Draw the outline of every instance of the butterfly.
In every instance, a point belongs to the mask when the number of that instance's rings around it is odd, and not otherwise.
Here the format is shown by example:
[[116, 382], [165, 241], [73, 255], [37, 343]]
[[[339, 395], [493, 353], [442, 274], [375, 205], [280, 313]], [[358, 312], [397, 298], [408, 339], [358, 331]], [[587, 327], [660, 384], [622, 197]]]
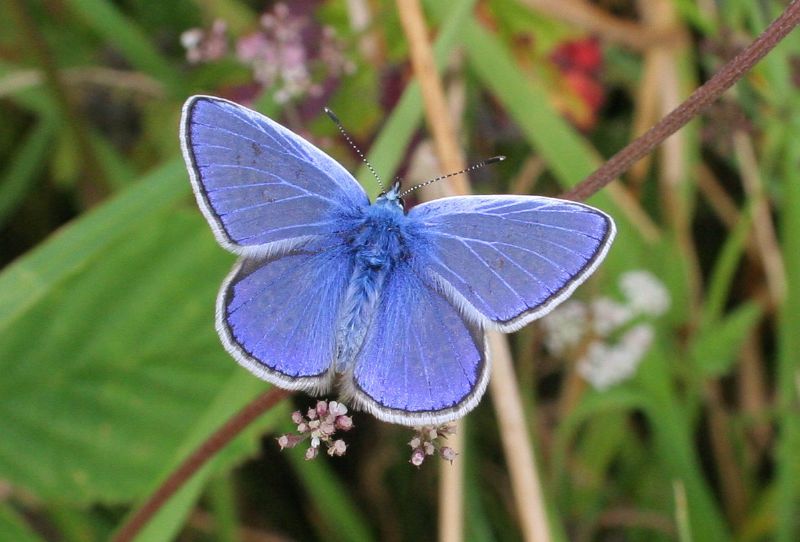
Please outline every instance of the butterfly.
[[220, 246], [240, 257], [221, 286], [216, 305], [216, 328], [224, 346], [237, 362], [259, 377], [283, 388], [321, 394], [335, 387], [348, 402], [382, 420], [405, 425], [439, 425], [461, 417], [475, 407], [485, 391], [491, 368], [486, 330], [513, 331], [548, 313], [574, 291], [602, 262], [615, 236], [615, 223], [606, 213], [585, 204], [545, 197], [504, 195], [445, 197], [405, 209], [398, 182], [371, 202], [359, 183], [340, 164], [300, 136], [257, 112], [221, 98], [194, 95], [184, 104], [180, 128], [181, 145], [196, 199]]

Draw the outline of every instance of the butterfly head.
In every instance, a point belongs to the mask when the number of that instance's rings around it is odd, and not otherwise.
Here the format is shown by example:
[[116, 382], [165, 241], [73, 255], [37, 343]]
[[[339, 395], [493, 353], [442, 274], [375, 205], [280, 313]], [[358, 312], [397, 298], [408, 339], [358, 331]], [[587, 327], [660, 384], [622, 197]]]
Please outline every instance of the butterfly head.
[[388, 191], [381, 193], [376, 199], [374, 203], [375, 205], [391, 207], [404, 213], [404, 202], [400, 194], [400, 181], [396, 180]]

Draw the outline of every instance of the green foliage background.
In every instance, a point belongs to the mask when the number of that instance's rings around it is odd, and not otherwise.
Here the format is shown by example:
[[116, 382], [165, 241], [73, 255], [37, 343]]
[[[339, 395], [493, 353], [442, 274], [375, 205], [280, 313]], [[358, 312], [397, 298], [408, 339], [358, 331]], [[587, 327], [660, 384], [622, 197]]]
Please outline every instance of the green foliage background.
[[[176, 137], [181, 104], [192, 93], [217, 94], [248, 82], [249, 74], [227, 61], [189, 67], [179, 43], [180, 32], [222, 17], [238, 35], [256, 26], [263, 3], [240, 0], [117, 0], [11, 1], [0, 5], [0, 239], [4, 266], [0, 280], [0, 540], [104, 540], [196, 444], [267, 386], [238, 368], [223, 351], [213, 329], [213, 299], [233, 258], [218, 247], [192, 200]], [[649, 238], [618, 198], [604, 190], [590, 202], [615, 215], [620, 235], [603, 268], [580, 295], [614, 291], [617, 276], [630, 269], [648, 269], [668, 286], [673, 301], [670, 313], [658, 323], [656, 342], [631, 380], [604, 392], [586, 391], [575, 406], [553, 423], [561, 381], [538, 370], [529, 344], [537, 344], [535, 325], [514, 337], [518, 364], [557, 538], [565, 540], [800, 540], [800, 363], [800, 103], [795, 85], [800, 36], [794, 33], [728, 97], [747, 115], [763, 190], [779, 232], [780, 251], [788, 287], [779, 307], [765, 301], [762, 274], [746, 256], [754, 225], [755, 196], [741, 190], [741, 166], [735, 153], [713, 153], [701, 136], [710, 119], [700, 119], [685, 130], [687, 163], [671, 196], [687, 214], [683, 230], [659, 191], [657, 169], [650, 172], [637, 202], [661, 230], [658, 239]], [[431, 539], [435, 534], [436, 468], [427, 464], [418, 472], [407, 464], [406, 432], [360, 417], [350, 452], [339, 461], [303, 462], [301, 449], [278, 455], [269, 436], [287, 426], [289, 404], [270, 412], [238, 438], [164, 507], [138, 540], [232, 540], [260, 531], [303, 540]], [[586, 33], [514, 1], [426, 2], [441, 66], [458, 50], [464, 59], [457, 69], [467, 88], [463, 141], [468, 155], [508, 154], [510, 160], [480, 177], [478, 192], [505, 192], [526, 155], [537, 155], [546, 165], [540, 192], [554, 194], [578, 182], [633, 136], [630, 127], [642, 65], [639, 53], [607, 42], [602, 78], [611, 95], [596, 125], [582, 133], [557, 108], [558, 79], [547, 59], [554, 46]], [[359, 58], [344, 2], [307, 2], [316, 21], [335, 27], [359, 68], [339, 82], [328, 102], [359, 140], [370, 141], [369, 158], [385, 179], [395, 175], [424, 124], [419, 86], [409, 81], [388, 111], [379, 104], [386, 91], [380, 68]], [[467, 528], [469, 540], [516, 540], [520, 537], [491, 405], [488, 399], [470, 418], [465, 449]], [[782, 10], [784, 1], [725, 0], [710, 14], [701, 0], [674, 0], [673, 5], [692, 46], [673, 53], [681, 64], [681, 85], [688, 91], [716, 65], [706, 45], [732, 35], [745, 44]], [[407, 52], [393, 2], [375, 1], [372, 31], [384, 41], [384, 65], [406, 70]], [[695, 181], [705, 165], [717, 171], [739, 213], [730, 231], [721, 226]], [[735, 390], [748, 382], [740, 366], [746, 341], [759, 345], [768, 403], [755, 413]], [[109, 84], [87, 77], [107, 66], [134, 77]], [[487, 116], [509, 124], [498, 143], [486, 139]], [[265, 93], [256, 103], [261, 111], [280, 119], [285, 111]], [[338, 141], [329, 150], [354, 171], [359, 165]], [[636, 2], [597, 2], [633, 18]], [[320, 115], [306, 126], [316, 134], [336, 135]], [[732, 506], [729, 488], [738, 487], [744, 502]], [[374, 196], [376, 190], [363, 168], [357, 174]], [[519, 33], [535, 37], [534, 46], [519, 45]], [[701, 285], [693, 284], [694, 265], [698, 265]], [[687, 254], [685, 232], [697, 248]]]

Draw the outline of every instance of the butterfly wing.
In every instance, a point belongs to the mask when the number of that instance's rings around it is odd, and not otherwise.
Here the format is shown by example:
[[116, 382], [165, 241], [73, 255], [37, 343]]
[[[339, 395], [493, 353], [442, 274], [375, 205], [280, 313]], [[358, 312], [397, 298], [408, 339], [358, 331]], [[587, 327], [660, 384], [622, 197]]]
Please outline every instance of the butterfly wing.
[[349, 389], [342, 390], [358, 406], [385, 421], [407, 425], [438, 425], [457, 418], [473, 408], [485, 391], [489, 373], [488, 349], [484, 333], [478, 325], [465, 320], [456, 308], [436, 290], [425, 283], [407, 262], [399, 265], [387, 278], [377, 309], [354, 366]]
[[416, 206], [409, 213], [409, 218], [419, 222], [426, 238], [426, 249], [417, 255], [427, 270], [427, 284], [438, 288], [471, 317], [503, 331], [512, 331], [545, 314], [569, 296], [576, 287], [586, 279], [603, 259], [615, 235], [615, 224], [607, 214], [584, 204], [551, 198], [528, 196], [470, 196], [439, 199]]
[[314, 392], [324, 392], [330, 385], [330, 367], [334, 357], [336, 320], [352, 269], [351, 259], [345, 257], [341, 244], [327, 247], [305, 246], [302, 251], [295, 251], [277, 258], [260, 261], [248, 258], [240, 259], [223, 284], [217, 302], [217, 330], [227, 351], [243, 366], [261, 378], [287, 389], [302, 389]]
[[262, 256], [289, 249], [317, 236], [337, 230], [337, 221], [369, 203], [367, 196], [355, 179], [337, 162], [302, 138], [264, 116], [227, 100], [205, 96], [194, 96], [185, 102], [181, 124], [181, 137], [183, 152], [198, 203], [221, 245], [234, 253], [247, 256]]

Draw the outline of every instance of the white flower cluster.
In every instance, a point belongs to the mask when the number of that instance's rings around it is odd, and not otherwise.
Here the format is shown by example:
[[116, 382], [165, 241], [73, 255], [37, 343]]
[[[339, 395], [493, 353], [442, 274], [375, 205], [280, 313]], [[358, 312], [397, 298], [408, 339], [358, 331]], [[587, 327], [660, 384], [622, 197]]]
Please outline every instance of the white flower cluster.
[[[631, 377], [651, 345], [654, 337], [653, 326], [645, 320], [662, 315], [668, 310], [670, 303], [669, 294], [664, 285], [651, 273], [641, 270], [625, 273], [620, 277], [619, 285], [624, 297], [622, 303], [606, 297], [600, 297], [588, 303], [573, 300], [563, 304], [542, 320], [545, 336], [545, 345], [552, 354], [562, 356], [572, 353], [579, 355], [577, 370], [595, 389], [604, 390]], [[582, 346], [580, 353], [575, 350]], [[617, 338], [612, 342], [612, 336]]]
[[653, 330], [650, 324], [639, 324], [624, 333], [616, 344], [610, 345], [600, 341], [595, 341], [591, 343], [585, 355], [578, 363], [578, 372], [598, 390], [604, 390], [633, 376], [640, 361], [650, 348], [653, 338]]

